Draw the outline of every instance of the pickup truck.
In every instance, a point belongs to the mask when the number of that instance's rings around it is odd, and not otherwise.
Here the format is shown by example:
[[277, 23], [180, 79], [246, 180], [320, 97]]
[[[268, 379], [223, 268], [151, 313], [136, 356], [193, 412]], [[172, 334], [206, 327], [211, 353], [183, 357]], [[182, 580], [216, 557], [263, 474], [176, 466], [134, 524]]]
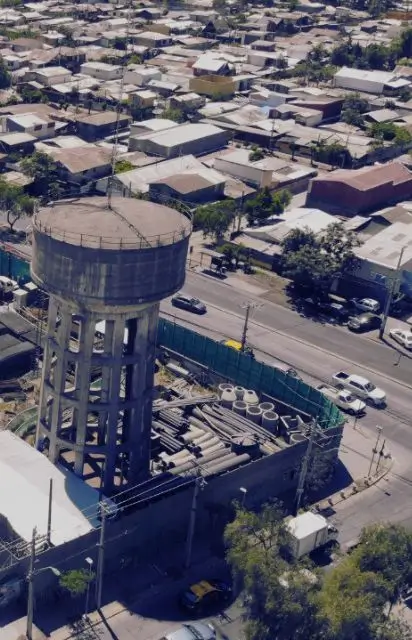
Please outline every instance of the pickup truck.
[[344, 389], [350, 390], [353, 394], [362, 399], [369, 401], [375, 406], [384, 406], [386, 403], [386, 395], [384, 391], [376, 386], [364, 377], [340, 371], [331, 377], [333, 385], [339, 390]]
[[328, 385], [323, 384], [316, 387], [320, 392], [327, 397], [340, 409], [352, 415], [360, 415], [364, 413], [366, 408], [366, 403], [357, 398], [348, 390], [340, 390]]

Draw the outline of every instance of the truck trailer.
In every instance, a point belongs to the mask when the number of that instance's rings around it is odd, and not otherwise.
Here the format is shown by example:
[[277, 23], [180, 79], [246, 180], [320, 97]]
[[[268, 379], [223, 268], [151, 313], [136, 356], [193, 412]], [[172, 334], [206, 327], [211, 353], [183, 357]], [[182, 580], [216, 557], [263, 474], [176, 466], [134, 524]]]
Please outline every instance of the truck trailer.
[[292, 556], [297, 559], [314, 551], [330, 544], [337, 540], [338, 530], [325, 519], [322, 515], [308, 511], [286, 521], [286, 527], [290, 535], [290, 546], [289, 550]]

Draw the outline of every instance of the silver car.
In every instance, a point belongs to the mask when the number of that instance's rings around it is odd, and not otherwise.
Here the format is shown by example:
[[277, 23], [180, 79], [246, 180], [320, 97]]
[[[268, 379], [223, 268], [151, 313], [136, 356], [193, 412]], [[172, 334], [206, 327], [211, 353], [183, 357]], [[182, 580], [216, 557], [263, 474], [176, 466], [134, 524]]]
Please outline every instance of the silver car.
[[192, 623], [185, 624], [179, 629], [164, 636], [161, 640], [216, 640], [216, 631], [212, 625], [199, 622], [190, 622]]

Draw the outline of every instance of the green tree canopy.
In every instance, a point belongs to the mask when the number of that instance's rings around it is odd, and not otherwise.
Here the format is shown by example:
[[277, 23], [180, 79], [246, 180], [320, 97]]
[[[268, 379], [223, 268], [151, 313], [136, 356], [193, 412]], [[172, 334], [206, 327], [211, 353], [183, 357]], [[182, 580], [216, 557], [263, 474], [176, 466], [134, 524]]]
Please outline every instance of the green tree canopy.
[[229, 199], [215, 204], [201, 206], [196, 209], [193, 220], [193, 224], [194, 230], [203, 230], [204, 237], [211, 236], [218, 240], [227, 232], [235, 217], [236, 213], [236, 205], [234, 200]]
[[53, 200], [57, 199], [62, 196], [63, 192], [62, 186], [59, 181], [59, 177], [57, 165], [50, 156], [40, 151], [36, 151], [30, 156], [22, 160], [20, 165], [23, 172], [34, 179], [33, 187], [33, 191], [36, 196], [47, 202]]
[[282, 190], [272, 193], [268, 187], [265, 187], [258, 191], [255, 196], [247, 201], [245, 207], [245, 211], [247, 215], [249, 223], [256, 221], [260, 222], [273, 215], [281, 214], [291, 201], [291, 196], [290, 192], [286, 190]]
[[310, 229], [305, 230], [295, 229], [290, 232], [282, 242], [282, 257], [283, 273], [297, 284], [312, 288], [316, 292], [328, 290], [337, 274], [349, 270], [355, 270], [358, 265], [358, 261], [353, 250], [361, 244], [358, 238], [353, 232], [345, 230], [343, 223], [338, 222], [330, 224], [322, 235], [316, 237]]
[[94, 579], [94, 574], [89, 572], [84, 569], [80, 569], [76, 570], [72, 570], [64, 573], [60, 578], [59, 582], [61, 587], [68, 591], [72, 597], [76, 597], [85, 593], [87, 589], [88, 584]]
[[19, 219], [24, 217], [33, 215], [34, 214], [37, 203], [36, 199], [25, 194], [21, 187], [8, 184], [4, 179], [0, 178], [0, 209], [5, 212], [10, 231], [14, 231], [14, 226]]
[[0, 56], [0, 89], [4, 89], [10, 87], [11, 83], [11, 75], [7, 69], [7, 68], [2, 58]]

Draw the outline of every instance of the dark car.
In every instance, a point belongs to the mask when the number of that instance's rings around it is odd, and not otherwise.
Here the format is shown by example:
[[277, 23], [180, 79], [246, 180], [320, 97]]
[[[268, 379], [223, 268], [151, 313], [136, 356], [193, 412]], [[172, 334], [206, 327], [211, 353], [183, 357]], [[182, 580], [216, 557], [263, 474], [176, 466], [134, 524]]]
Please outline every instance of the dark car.
[[346, 322], [349, 318], [351, 314], [348, 308], [344, 305], [340, 303], [336, 302], [321, 302], [318, 306], [320, 312], [326, 314], [340, 322]]
[[212, 579], [208, 580], [204, 580], [192, 585], [180, 595], [180, 604], [186, 609], [193, 611], [203, 611], [210, 608], [223, 605], [229, 601], [232, 591], [231, 586], [225, 581], [218, 579]]
[[202, 314], [206, 313], [207, 309], [205, 304], [198, 299], [188, 296], [182, 294], [178, 294], [173, 297], [171, 301], [173, 306], [193, 313]]
[[382, 321], [381, 316], [375, 314], [369, 313], [364, 313], [357, 316], [351, 317], [348, 322], [348, 328], [352, 331], [360, 333], [367, 332], [376, 329], [380, 328]]

